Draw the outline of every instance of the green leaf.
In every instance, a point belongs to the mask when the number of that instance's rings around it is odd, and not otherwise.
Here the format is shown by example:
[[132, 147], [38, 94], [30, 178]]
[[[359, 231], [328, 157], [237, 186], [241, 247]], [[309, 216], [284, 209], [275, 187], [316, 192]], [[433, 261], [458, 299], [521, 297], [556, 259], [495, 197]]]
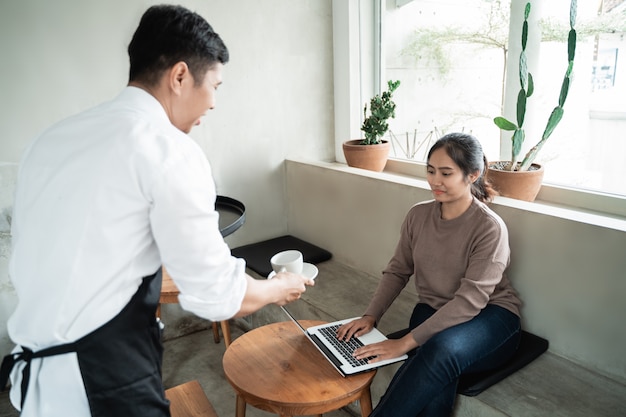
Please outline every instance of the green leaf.
[[576, 22], [577, 10], [577, 0], [571, 0], [570, 7], [570, 27], [574, 27]]
[[527, 3], [525, 6], [524, 19], [527, 20], [529, 16], [531, 9], [531, 4], [532, 3], [528, 2]]
[[574, 61], [570, 61], [567, 68], [565, 76], [569, 78], [570, 78], [573, 70]]
[[390, 93], [391, 93], [396, 90], [399, 86], [400, 84], [400, 80], [396, 80], [395, 82], [391, 80], [389, 80], [388, 83], [388, 89]]
[[568, 37], [568, 61], [573, 61], [575, 56], [575, 53], [577, 38], [576, 30], [572, 28], [569, 32]]
[[527, 90], [528, 80], [527, 64], [526, 55], [524, 51], [523, 50], [520, 54], [519, 63], [519, 71], [520, 85], [522, 89]]
[[520, 153], [525, 136], [525, 133], [523, 129], [517, 129], [514, 133], [512, 139], [512, 153], [514, 157], [513, 159], [516, 159], [517, 155]]
[[500, 128], [501, 129], [507, 131], [513, 131], [517, 129], [517, 125], [516, 125], [503, 117], [498, 117], [494, 118], [494, 124]]
[[564, 78], [561, 88], [559, 99], [559, 107], [563, 107], [567, 97], [569, 88], [570, 80], [570, 78], [566, 75]]
[[518, 96], [517, 103], [517, 123], [520, 128], [523, 124], [525, 116], [526, 108], [526, 93], [524, 89], [520, 89]]
[[522, 35], [521, 40], [522, 46], [522, 50], [524, 50], [526, 49], [528, 33], [528, 23], [526, 20], [523, 22], [522, 31]]
[[550, 116], [546, 127], [542, 136], [542, 140], [547, 139], [552, 133], [562, 118], [564, 111], [562, 107], [558, 106], [553, 109], [553, 110]]
[[528, 76], [528, 84], [526, 94], [527, 99], [529, 97], [533, 94], [534, 90], [534, 83], [533, 78], [531, 73], [529, 71]]

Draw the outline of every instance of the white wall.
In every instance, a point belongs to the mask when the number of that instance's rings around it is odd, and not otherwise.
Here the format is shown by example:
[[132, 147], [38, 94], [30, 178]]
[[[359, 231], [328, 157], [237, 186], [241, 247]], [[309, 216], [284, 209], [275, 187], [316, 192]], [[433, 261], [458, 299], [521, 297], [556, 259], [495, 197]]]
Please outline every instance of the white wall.
[[[626, 304], [622, 301], [626, 290], [626, 259], [623, 252], [626, 247], [625, 219], [615, 220], [612, 227], [602, 219], [590, 215], [586, 217], [568, 210], [500, 198], [491, 205], [508, 225], [512, 253], [509, 274], [524, 303], [522, 311], [524, 329], [549, 339], [551, 351], [622, 382], [626, 381], [626, 360], [624, 356]], [[433, 198], [424, 180], [367, 172], [342, 165], [287, 161], [290, 233], [332, 251], [334, 259], [378, 277], [392, 256], [399, 238], [400, 226], [409, 208], [417, 202]], [[369, 300], [362, 300], [364, 308]]]
[[16, 180], [17, 164], [7, 163], [0, 162], [0, 356], [5, 354], [9, 346], [11, 346], [6, 330], [6, 320], [16, 306], [17, 300], [13, 287], [9, 281], [7, 272], [10, 252], [10, 226], [11, 208], [13, 199], [14, 185]]
[[[224, 71], [224, 83], [219, 89], [217, 106], [191, 134], [202, 147], [211, 163], [218, 192], [241, 200], [248, 207], [244, 227], [226, 239], [232, 247], [284, 234], [287, 230], [284, 159], [288, 156], [307, 156], [317, 159], [333, 159], [332, 17], [330, 0], [180, 0], [176, 2], [202, 14], [222, 37], [230, 50], [231, 58]], [[162, 2], [146, 0], [54, 0], [1, 0], [0, 5], [0, 48], [3, 64], [0, 71], [0, 357], [12, 347], [6, 335], [6, 321], [17, 300], [8, 279], [7, 262], [10, 243], [6, 222], [11, 207], [16, 165], [28, 142], [51, 123], [115, 96], [127, 83], [128, 63], [126, 48], [141, 15], [149, 5]]]

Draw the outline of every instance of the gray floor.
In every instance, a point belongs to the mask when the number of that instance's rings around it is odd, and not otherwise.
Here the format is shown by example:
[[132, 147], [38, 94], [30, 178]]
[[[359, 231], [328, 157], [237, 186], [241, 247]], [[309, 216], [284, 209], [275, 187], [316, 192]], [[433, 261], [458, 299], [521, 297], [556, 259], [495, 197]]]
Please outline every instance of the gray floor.
[[[221, 360], [225, 349], [223, 342], [215, 344], [211, 330], [205, 330], [166, 341], [163, 368], [164, 383], [166, 388], [195, 379], [199, 381], [217, 413], [221, 417], [235, 416], [235, 394], [223, 375]], [[0, 393], [0, 417], [18, 417], [19, 415], [10, 404], [8, 398], [8, 391]], [[246, 417], [259, 417], [274, 416], [272, 414], [247, 406]], [[352, 415], [347, 412], [340, 410], [324, 415], [330, 417], [347, 417]], [[233, 338], [238, 336], [243, 332], [238, 326], [230, 325]]]

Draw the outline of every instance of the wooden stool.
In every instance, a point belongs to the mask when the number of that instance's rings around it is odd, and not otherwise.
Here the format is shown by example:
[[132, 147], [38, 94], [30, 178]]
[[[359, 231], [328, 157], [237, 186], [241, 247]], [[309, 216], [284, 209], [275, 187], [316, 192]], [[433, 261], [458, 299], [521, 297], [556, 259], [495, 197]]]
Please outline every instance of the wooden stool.
[[[271, 324], [254, 329], [237, 338], [226, 351], [223, 358], [223, 367], [226, 378], [233, 387], [237, 395], [236, 406], [236, 417], [245, 417], [246, 404], [286, 417], [297, 415], [315, 415], [320, 416], [324, 413], [339, 409], [357, 400], [360, 400], [361, 416], [366, 417], [372, 412], [370, 386], [375, 375], [375, 370], [355, 375], [344, 377], [325, 359], [317, 349], [291, 321]], [[324, 323], [319, 321], [301, 321], [307, 327]]]
[[[161, 291], [160, 296], [159, 303], [157, 307], [157, 317], [160, 318], [161, 312], [161, 304], [178, 303], [178, 296], [180, 292], [166, 270], [162, 267], [162, 274], [163, 274]], [[224, 337], [225, 346], [228, 347], [231, 342], [231, 333], [228, 321], [221, 321], [220, 323]], [[220, 343], [220, 336], [217, 322], [212, 322], [212, 329], [215, 343]]]
[[170, 409], [171, 417], [217, 417], [216, 413], [197, 380], [194, 380], [169, 389], [165, 391], [166, 398], [170, 401]]

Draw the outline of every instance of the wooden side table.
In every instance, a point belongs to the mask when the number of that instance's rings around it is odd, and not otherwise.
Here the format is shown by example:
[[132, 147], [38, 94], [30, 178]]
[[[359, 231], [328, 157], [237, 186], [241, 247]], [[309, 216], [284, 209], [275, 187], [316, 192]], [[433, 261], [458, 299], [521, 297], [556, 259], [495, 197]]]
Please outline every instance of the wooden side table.
[[[372, 371], [347, 377], [341, 376], [326, 360], [317, 349], [292, 322], [279, 322], [257, 328], [237, 338], [226, 351], [223, 358], [223, 368], [227, 379], [237, 394], [236, 417], [245, 417], [246, 405], [249, 404], [257, 408], [286, 417], [297, 415], [317, 415], [339, 409], [356, 400], [360, 400], [361, 416], [366, 417], [372, 412], [370, 386], [377, 371]], [[324, 323], [319, 321], [303, 321], [303, 326], [308, 327]]]
[[[157, 317], [160, 317], [161, 304], [178, 303], [178, 299], [179, 291], [175, 284], [167, 272], [165, 268], [162, 267], [162, 284], [159, 302], [157, 309]], [[230, 331], [229, 322], [227, 320], [219, 322], [223, 333], [225, 346], [228, 347], [231, 342], [231, 333]], [[220, 343], [220, 335], [217, 321], [212, 323], [212, 329], [215, 343]]]

